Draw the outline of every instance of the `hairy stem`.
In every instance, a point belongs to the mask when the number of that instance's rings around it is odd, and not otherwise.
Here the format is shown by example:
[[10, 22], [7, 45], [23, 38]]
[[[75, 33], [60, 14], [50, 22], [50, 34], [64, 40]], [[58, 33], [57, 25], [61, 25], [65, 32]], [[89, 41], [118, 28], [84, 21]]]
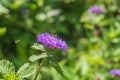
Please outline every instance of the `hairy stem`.
[[37, 70], [36, 73], [34, 80], [37, 80], [37, 78], [41, 68], [45, 61], [45, 59], [43, 59], [39, 65]]

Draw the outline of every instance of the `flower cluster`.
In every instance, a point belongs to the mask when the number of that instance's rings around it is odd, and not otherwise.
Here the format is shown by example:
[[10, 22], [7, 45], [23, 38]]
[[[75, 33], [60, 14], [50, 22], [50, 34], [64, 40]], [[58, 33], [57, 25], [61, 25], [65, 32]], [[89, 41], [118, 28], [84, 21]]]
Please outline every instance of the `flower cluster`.
[[88, 10], [92, 13], [95, 13], [100, 14], [98, 13], [103, 13], [103, 9], [100, 7], [94, 6], [96, 7], [92, 7]]
[[56, 48], [64, 50], [67, 50], [68, 48], [67, 43], [61, 39], [54, 35], [48, 33], [45, 33], [38, 35], [38, 42], [40, 42], [44, 45], [50, 48]]
[[116, 76], [120, 77], [120, 70], [114, 69], [110, 71], [110, 73]]

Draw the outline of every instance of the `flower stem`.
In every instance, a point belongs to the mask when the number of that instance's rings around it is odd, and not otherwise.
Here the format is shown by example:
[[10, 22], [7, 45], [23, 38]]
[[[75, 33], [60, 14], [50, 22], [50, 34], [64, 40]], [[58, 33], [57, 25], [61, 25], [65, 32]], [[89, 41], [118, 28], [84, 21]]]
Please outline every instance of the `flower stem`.
[[36, 73], [34, 80], [37, 80], [38, 75], [42, 66], [46, 60], [47, 59], [43, 59], [39, 65], [37, 70]]

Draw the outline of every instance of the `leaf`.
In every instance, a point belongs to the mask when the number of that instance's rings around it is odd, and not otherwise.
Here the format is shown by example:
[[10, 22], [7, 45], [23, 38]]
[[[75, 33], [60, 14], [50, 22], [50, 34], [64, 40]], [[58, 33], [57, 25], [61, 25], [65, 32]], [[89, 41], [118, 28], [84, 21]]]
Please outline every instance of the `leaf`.
[[0, 28], [0, 37], [4, 35], [5, 35], [7, 29], [4, 27], [2, 28]]
[[24, 65], [20, 67], [16, 74], [18, 77], [23, 78], [28, 78], [34, 74], [35, 70], [34, 68], [29, 65], [29, 63], [25, 63]]
[[83, 75], [87, 74], [87, 73], [89, 69], [89, 65], [87, 61], [86, 60], [86, 56], [82, 56], [81, 59], [81, 74]]
[[9, 11], [7, 8], [0, 4], [0, 14], [3, 13], [7, 14]]
[[31, 47], [34, 49], [42, 51], [45, 51], [45, 49], [43, 45], [38, 43], [34, 43]]
[[6, 60], [0, 60], [0, 73], [4, 75], [8, 75], [15, 74], [15, 67], [14, 66], [10, 61]]
[[30, 56], [29, 60], [32, 62], [33, 62], [42, 58], [48, 57], [47, 53], [43, 53], [39, 55], [34, 55]]
[[65, 77], [62, 70], [61, 69], [56, 59], [55, 53], [54, 55], [53, 53], [53, 57], [49, 57], [49, 63], [61, 76]]
[[14, 74], [12, 74], [8, 76], [4, 76], [4, 79], [7, 80], [15, 80], [16, 75]]

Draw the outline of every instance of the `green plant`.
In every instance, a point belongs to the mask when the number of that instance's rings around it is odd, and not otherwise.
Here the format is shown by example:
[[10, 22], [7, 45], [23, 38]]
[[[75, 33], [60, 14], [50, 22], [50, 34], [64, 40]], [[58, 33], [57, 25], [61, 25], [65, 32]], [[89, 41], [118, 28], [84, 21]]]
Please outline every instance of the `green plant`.
[[17, 72], [15, 70], [15, 66], [12, 64], [13, 63], [7, 60], [0, 60], [0, 74], [2, 74], [2, 76], [0, 78], [4, 80], [23, 80], [24, 78], [28, 78], [32, 76], [34, 74], [35, 70], [33, 67], [31, 67], [29, 63], [26, 63], [19, 68]]

